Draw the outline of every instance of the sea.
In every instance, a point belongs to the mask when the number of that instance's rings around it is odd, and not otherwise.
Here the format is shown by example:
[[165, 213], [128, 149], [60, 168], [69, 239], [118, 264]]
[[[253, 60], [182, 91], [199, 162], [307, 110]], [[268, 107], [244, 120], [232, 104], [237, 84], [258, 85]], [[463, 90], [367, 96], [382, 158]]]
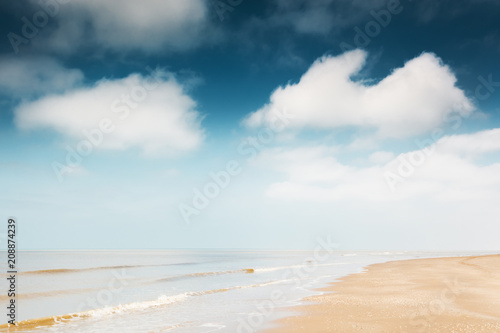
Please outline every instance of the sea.
[[[17, 252], [16, 297], [16, 321], [25, 321], [21, 332], [114, 332], [118, 333], [139, 332], [159, 333], [164, 332], [235, 332], [240, 333], [257, 332], [273, 327], [276, 319], [293, 314], [295, 305], [304, 304], [303, 298], [323, 293], [319, 289], [347, 275], [362, 272], [368, 265], [390, 261], [423, 258], [489, 254], [474, 252], [375, 251], [355, 251], [317, 250], [312, 251], [236, 250], [117, 250], [95, 251], [21, 251]], [[2, 272], [4, 284], [0, 296], [5, 314], [1, 313], [3, 324], [7, 323], [7, 307], [11, 299], [7, 294], [9, 273], [5, 264]], [[19, 329], [2, 327], [0, 332], [14, 332]], [[7, 262], [5, 250], [3, 256]]]

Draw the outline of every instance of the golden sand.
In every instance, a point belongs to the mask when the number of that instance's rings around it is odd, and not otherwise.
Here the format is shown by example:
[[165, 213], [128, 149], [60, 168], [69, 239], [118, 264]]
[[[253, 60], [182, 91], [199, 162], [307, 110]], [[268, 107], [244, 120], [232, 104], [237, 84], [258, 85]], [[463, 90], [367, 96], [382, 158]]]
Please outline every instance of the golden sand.
[[325, 289], [329, 293], [305, 299], [312, 304], [296, 307], [297, 315], [277, 321], [280, 327], [267, 331], [272, 333], [305, 332], [309, 333], [320, 332], [500, 332], [500, 254], [487, 256], [423, 259], [397, 261], [369, 266], [365, 272], [349, 276], [342, 279]]

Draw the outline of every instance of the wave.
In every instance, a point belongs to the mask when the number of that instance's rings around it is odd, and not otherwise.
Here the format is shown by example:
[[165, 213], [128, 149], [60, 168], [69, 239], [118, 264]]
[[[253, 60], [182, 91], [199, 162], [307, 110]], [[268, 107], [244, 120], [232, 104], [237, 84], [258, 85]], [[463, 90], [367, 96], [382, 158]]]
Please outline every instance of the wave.
[[[260, 287], [262, 287], [285, 282], [290, 280], [276, 280], [257, 284], [241, 286], [235, 286], [211, 290], [191, 292], [187, 292], [171, 296], [163, 295], [159, 297], [155, 300], [130, 303], [116, 306], [90, 310], [82, 312], [63, 315], [46, 317], [33, 319], [22, 321], [16, 323], [16, 330], [28, 330], [43, 326], [51, 326], [64, 323], [69, 321], [96, 318], [101, 318], [107, 316], [125, 313], [132, 311], [141, 311], [154, 308], [166, 306], [175, 303], [180, 302], [192, 297], [202, 296], [212, 294], [225, 292], [233, 290]], [[14, 325], [7, 324], [2, 324], [0, 329], [12, 327]]]
[[[251, 268], [241, 269], [230, 271], [206, 272], [194, 273], [163, 278], [148, 282], [143, 282], [145, 281], [135, 283], [132, 285], [139, 285], [143, 283], [155, 283], [167, 281], [173, 281], [193, 277], [199, 277], [212, 276], [224, 274], [228, 274], [241, 273], [250, 274], [255, 272], [255, 270]], [[27, 299], [41, 297], [55, 297], [66, 294], [78, 294], [100, 290], [102, 288], [96, 287], [92, 288], [58, 290], [53, 290], [45, 292], [37, 292], [22, 294], [17, 294], [18, 299]], [[141, 267], [139, 266], [110, 266], [104, 267], [82, 269], [63, 269], [45, 270], [22, 272], [25, 274], [47, 274], [80, 271], [104, 269], [117, 269], [135, 267]], [[4, 301], [10, 299], [7, 295], [0, 295], [0, 301]]]
[[227, 274], [234, 274], [241, 273], [250, 274], [255, 272], [255, 269], [251, 268], [246, 268], [248, 269], [241, 269], [226, 271], [205, 272], [201, 272], [179, 275], [157, 279], [152, 282], [154, 283], [159, 282], [174, 281], [187, 278], [193, 278], [200, 277], [213, 276]]
[[146, 301], [130, 303], [113, 307], [103, 308], [94, 310], [90, 310], [82, 313], [86, 317], [101, 317], [106, 315], [117, 314], [128, 311], [135, 310], [144, 310], [152, 308], [159, 307], [182, 301], [190, 297], [201, 296], [212, 294], [225, 292], [233, 290], [250, 288], [261, 287], [284, 282], [289, 280], [277, 280], [257, 284], [242, 286], [236, 286], [211, 290], [187, 292], [171, 296], [162, 295], [158, 299], [150, 301]]
[[[27, 294], [16, 293], [16, 299], [28, 299], [42, 297], [57, 297], [63, 295], [69, 295], [74, 294], [74, 295], [101, 290], [103, 288], [82, 288], [78, 289], [55, 290], [41, 292], [25, 293]], [[6, 295], [0, 295], [0, 301], [9, 300], [11, 298]]]
[[[24, 275], [36, 275], [55, 274], [76, 273], [90, 271], [110, 270], [121, 269], [128, 269], [150, 267], [160, 267], [184, 265], [190, 265], [199, 264], [196, 262], [186, 262], [184, 263], [163, 264], [157, 265], [130, 265], [108, 266], [81, 268], [67, 268], [50, 269], [27, 271], [21, 271], [17, 274]], [[287, 269], [306, 267], [313, 265], [316, 266], [325, 266], [341, 264], [343, 263], [323, 264], [316, 264], [312, 261], [308, 264], [260, 268], [255, 269], [251, 268], [241, 269], [226, 271], [192, 273], [160, 279], [156, 281], [167, 281], [180, 279], [190, 277], [198, 277], [218, 275], [224, 274], [243, 273], [266, 272]]]
[[173, 281], [189, 278], [203, 277], [230, 274], [234, 274], [243, 273], [247, 274], [256, 273], [260, 273], [276, 271], [290, 269], [294, 269], [314, 266], [315, 267], [327, 266], [338, 265], [342, 265], [346, 263], [343, 263], [316, 264], [312, 260], [309, 264], [305, 264], [285, 266], [268, 267], [258, 268], [249, 268], [232, 270], [224, 271], [204, 272], [200, 272], [187, 274], [179, 275], [157, 279], [150, 283]]
[[[289, 269], [297, 269], [314, 266], [317, 267], [323, 266], [342, 265], [346, 263], [314, 264], [314, 261], [308, 264], [255, 268], [248, 268], [224, 271], [202, 272], [198, 272], [161, 278], [148, 281], [140, 281], [132, 284], [134, 285], [149, 284], [174, 281], [190, 278], [194, 278], [214, 276], [229, 274], [244, 274], [263, 273]], [[18, 299], [30, 299], [40, 297], [55, 297], [67, 294], [78, 294], [100, 290], [100, 287], [96, 287], [92, 288], [74, 289], [58, 290], [54, 290], [43, 292], [37, 292], [22, 294], [18, 294]], [[71, 272], [75, 272], [95, 270], [116, 269], [143, 267], [148, 265], [122, 266], [108, 266], [91, 268], [77, 269], [62, 269], [42, 270], [22, 272], [22, 274], [54, 274]], [[4, 301], [10, 299], [5, 295], [0, 295], [0, 301]], [[156, 265], [160, 267], [164, 265]]]
[[188, 262], [186, 263], [174, 263], [170, 264], [148, 265], [131, 265], [109, 266], [93, 267], [85, 268], [61, 269], [51, 269], [28, 271], [21, 271], [17, 274], [26, 275], [51, 274], [74, 273], [88, 271], [110, 270], [119, 269], [143, 268], [146, 267], [161, 267], [183, 265], [191, 265], [198, 264], [195, 262]]

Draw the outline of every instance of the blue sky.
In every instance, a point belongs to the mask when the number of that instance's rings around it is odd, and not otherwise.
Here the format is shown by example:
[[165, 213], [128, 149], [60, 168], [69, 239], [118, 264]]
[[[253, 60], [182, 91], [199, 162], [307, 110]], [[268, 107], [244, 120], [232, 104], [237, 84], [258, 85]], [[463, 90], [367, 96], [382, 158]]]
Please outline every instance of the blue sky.
[[0, 177], [3, 220], [12, 215], [20, 221], [19, 246], [25, 249], [179, 248], [267, 248], [298, 249], [314, 247], [317, 236], [328, 234], [344, 249], [425, 249], [498, 250], [500, 182], [500, 28], [498, 21], [500, 6], [496, 1], [480, 0], [440, 1], [250, 0], [124, 1], [43, 0], [2, 4], [0, 58]]

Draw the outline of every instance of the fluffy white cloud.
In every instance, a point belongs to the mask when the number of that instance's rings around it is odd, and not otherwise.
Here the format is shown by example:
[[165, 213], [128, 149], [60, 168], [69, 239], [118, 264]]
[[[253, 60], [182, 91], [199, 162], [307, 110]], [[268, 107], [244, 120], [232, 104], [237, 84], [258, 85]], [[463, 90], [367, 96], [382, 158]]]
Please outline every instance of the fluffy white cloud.
[[151, 0], [146, 3], [133, 0], [109, 0], [105, 1], [91, 0], [74, 0], [69, 3], [58, 6], [60, 13], [54, 17], [58, 20], [58, 28], [46, 35], [47, 39], [37, 41], [44, 45], [48, 44], [57, 49], [69, 52], [75, 51], [75, 45], [93, 43], [104, 49], [120, 50], [143, 50], [149, 52], [164, 50], [168, 51], [189, 49], [206, 42], [215, 34], [206, 34], [209, 24], [209, 12], [208, 2], [204, 0]]
[[376, 84], [371, 84], [361, 81], [354, 81], [350, 78], [361, 70], [365, 64], [367, 53], [361, 50], [355, 50], [335, 57], [325, 56], [317, 60], [301, 78], [298, 83], [277, 88], [270, 97], [270, 103], [248, 116], [245, 120], [247, 126], [266, 126], [281, 109], [295, 116], [288, 126], [298, 128], [308, 127], [328, 129], [349, 126], [355, 126], [368, 129], [375, 128], [379, 137], [390, 137], [401, 138], [426, 132], [441, 125], [450, 114], [457, 113], [463, 116], [469, 115], [474, 109], [472, 102], [466, 97], [463, 91], [455, 86], [456, 79], [449, 67], [445, 65], [433, 54], [425, 53], [409, 61]]
[[375, 152], [368, 160], [370, 164], [363, 166], [354, 166], [341, 163], [335, 158], [337, 154], [330, 148], [326, 146], [291, 149], [293, 150], [271, 149], [263, 152], [259, 158], [259, 162], [285, 174], [285, 181], [272, 183], [266, 192], [269, 197], [277, 199], [322, 202], [349, 201], [361, 204], [365, 202], [388, 202], [413, 200], [424, 197], [440, 201], [468, 201], [470, 205], [476, 202], [493, 202], [500, 199], [500, 163], [479, 163], [469, 156], [462, 155], [474, 151], [476, 158], [482, 154], [500, 151], [499, 139], [500, 128], [476, 133], [443, 137], [434, 146], [402, 154], [385, 164], [379, 162], [389, 159], [392, 154], [388, 152]]
[[83, 80], [84, 76], [82, 72], [77, 69], [67, 69], [57, 61], [53, 59], [44, 57], [28, 58], [5, 56], [0, 58], [0, 73], [3, 73], [0, 77], [0, 90], [12, 96], [21, 97], [29, 97], [50, 92], [61, 92], [80, 84]]
[[[97, 148], [114, 149], [126, 149], [132, 147], [140, 147], [146, 154], [169, 153], [194, 149], [202, 142], [204, 135], [200, 125], [200, 114], [195, 110], [196, 104], [191, 97], [186, 94], [182, 85], [178, 83], [171, 74], [156, 71], [152, 77], [144, 77], [138, 74], [133, 74], [123, 79], [111, 80], [104, 79], [98, 82], [92, 87], [75, 89], [63, 94], [47, 96], [33, 102], [22, 104], [15, 109], [15, 122], [20, 129], [50, 128], [68, 137], [75, 139], [88, 139], [93, 132]], [[101, 143], [96, 132], [99, 131], [104, 135]]]

